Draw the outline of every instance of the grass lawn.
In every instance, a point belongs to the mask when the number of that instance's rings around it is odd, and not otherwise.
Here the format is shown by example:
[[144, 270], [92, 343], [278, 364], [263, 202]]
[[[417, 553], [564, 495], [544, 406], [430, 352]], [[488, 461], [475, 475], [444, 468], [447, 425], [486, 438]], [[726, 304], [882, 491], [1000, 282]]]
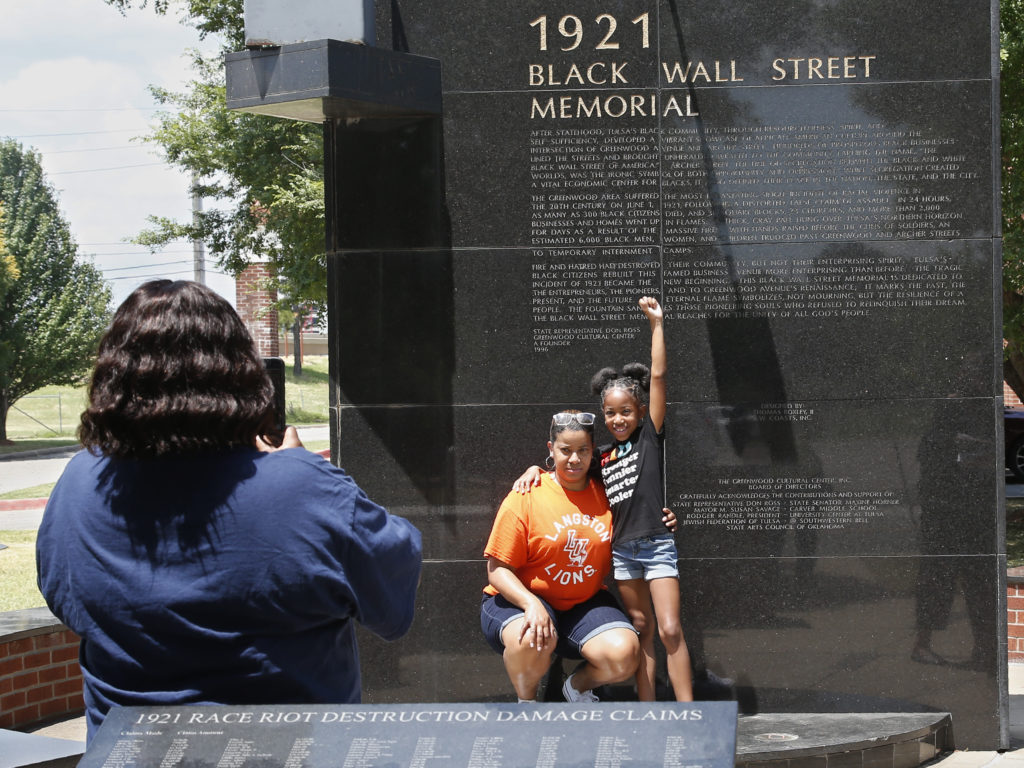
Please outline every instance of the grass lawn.
[[34, 392], [16, 401], [10, 409], [7, 419], [7, 433], [9, 438], [18, 442], [41, 438], [52, 439], [62, 437], [73, 440], [80, 415], [86, 403], [86, 385], [76, 386], [48, 386]]
[[329, 416], [329, 377], [327, 356], [305, 356], [303, 360], [303, 375], [297, 379], [293, 374], [293, 357], [284, 357], [286, 368], [285, 394], [288, 424], [306, 424], [327, 423]]
[[[7, 417], [7, 435], [17, 445], [0, 447], [0, 455], [39, 448], [73, 444], [79, 417], [86, 403], [86, 384], [79, 386], [53, 386], [45, 387], [15, 402]], [[327, 356], [305, 356], [303, 363], [303, 375], [297, 379], [293, 373], [293, 357], [284, 357], [286, 368], [286, 395], [287, 421], [292, 424], [324, 423], [328, 421], [329, 381]]]
[[7, 611], [44, 606], [45, 602], [36, 586], [35, 557], [36, 531], [17, 531], [0, 531], [0, 544], [6, 545], [5, 549], [0, 550], [0, 584], [4, 585], [0, 592], [0, 611]]
[[55, 484], [56, 483], [52, 482], [11, 491], [0, 494], [0, 500], [14, 500], [29, 499], [48, 498]]

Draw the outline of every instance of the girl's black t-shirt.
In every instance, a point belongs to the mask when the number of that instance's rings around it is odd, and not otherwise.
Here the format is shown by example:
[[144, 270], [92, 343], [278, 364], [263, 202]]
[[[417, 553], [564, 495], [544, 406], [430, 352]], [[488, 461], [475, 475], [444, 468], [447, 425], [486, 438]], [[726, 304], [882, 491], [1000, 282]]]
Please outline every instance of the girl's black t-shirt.
[[667, 532], [662, 520], [664, 503], [663, 462], [664, 431], [656, 433], [646, 418], [626, 441], [619, 441], [609, 446], [599, 448], [601, 475], [613, 514], [613, 543], [619, 543], [649, 536], [663, 535]]

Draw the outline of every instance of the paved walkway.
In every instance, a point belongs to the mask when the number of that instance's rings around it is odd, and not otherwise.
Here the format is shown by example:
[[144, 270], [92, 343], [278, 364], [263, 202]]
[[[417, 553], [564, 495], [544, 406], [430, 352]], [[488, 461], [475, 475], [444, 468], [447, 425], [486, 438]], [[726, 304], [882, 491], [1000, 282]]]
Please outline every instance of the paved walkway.
[[[957, 750], [948, 756], [935, 761], [931, 765], [946, 768], [988, 768], [1002, 765], [1005, 768], [1024, 768], [1024, 664], [1009, 664], [1010, 724], [1010, 750], [1005, 752]], [[955, 735], [956, 725], [954, 721], [953, 726]]]
[[33, 451], [31, 456], [10, 455], [0, 460], [0, 494], [57, 481], [71, 457], [78, 449], [74, 447], [61, 449], [46, 449], [46, 455], [37, 455], [42, 452]]

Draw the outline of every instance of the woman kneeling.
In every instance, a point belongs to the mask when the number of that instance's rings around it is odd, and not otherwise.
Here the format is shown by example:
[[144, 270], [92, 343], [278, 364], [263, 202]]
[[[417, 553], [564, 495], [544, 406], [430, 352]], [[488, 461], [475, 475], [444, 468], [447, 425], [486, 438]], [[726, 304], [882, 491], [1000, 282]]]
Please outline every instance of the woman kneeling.
[[548, 443], [550, 472], [542, 477], [541, 485], [529, 494], [509, 493], [499, 509], [485, 551], [489, 576], [481, 608], [481, 626], [490, 646], [503, 655], [506, 670], [520, 701], [535, 701], [539, 684], [551, 664], [552, 655], [585, 660], [563, 683], [563, 697], [570, 702], [598, 701], [591, 689], [632, 678], [639, 664], [639, 641], [632, 624], [603, 584], [611, 566], [611, 512], [602, 487], [588, 475], [594, 451], [593, 432], [594, 414], [563, 411], [553, 417]]

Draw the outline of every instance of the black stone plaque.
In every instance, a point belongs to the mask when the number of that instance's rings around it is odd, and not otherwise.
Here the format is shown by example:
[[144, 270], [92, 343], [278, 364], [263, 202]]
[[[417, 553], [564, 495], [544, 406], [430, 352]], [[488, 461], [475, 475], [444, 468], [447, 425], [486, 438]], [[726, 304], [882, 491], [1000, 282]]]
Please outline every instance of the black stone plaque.
[[665, 500], [678, 514], [683, 625], [699, 681], [727, 676], [742, 711], [838, 712], [951, 711], [958, 747], [1007, 747], [1001, 421], [996, 10], [993, 0], [861, 0], [857, 2], [612, 0], [602, 5], [574, 1], [378, 0], [378, 46], [441, 61], [443, 117], [326, 123], [334, 458], [374, 497], [421, 528], [427, 561], [416, 623], [409, 637], [391, 646], [367, 638], [362, 648], [369, 701], [494, 701], [513, 696], [500, 661], [480, 640], [475, 616], [485, 573], [480, 556], [495, 510], [521, 469], [543, 459], [549, 415], [567, 407], [597, 409], [586, 384], [597, 368], [649, 358], [648, 330], [635, 304], [644, 293], [662, 298], [669, 357]]
[[255, 768], [262, 765], [289, 768], [360, 768], [456, 766], [471, 768], [613, 767], [623, 765], [656, 768], [733, 768], [736, 744], [736, 704], [729, 702], [695, 704], [596, 704], [587, 706], [548, 704], [526, 705], [333, 705], [202, 706], [113, 709], [79, 764], [80, 768], [107, 768], [131, 765], [189, 766], [193, 768]]

